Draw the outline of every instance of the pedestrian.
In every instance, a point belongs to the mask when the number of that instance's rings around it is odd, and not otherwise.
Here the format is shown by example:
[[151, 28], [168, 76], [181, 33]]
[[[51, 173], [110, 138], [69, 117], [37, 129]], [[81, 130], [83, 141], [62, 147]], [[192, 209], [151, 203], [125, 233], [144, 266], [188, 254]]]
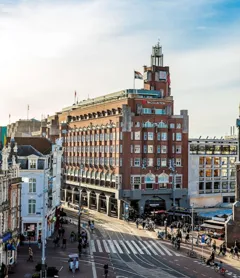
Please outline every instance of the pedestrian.
[[27, 261], [33, 262], [33, 252], [31, 247], [30, 246], [28, 250], [29, 254], [29, 257]]
[[62, 242], [62, 249], [66, 249], [66, 243], [67, 241], [65, 237], [63, 237]]
[[223, 256], [225, 256], [227, 252], [226, 244], [224, 243], [223, 242], [222, 248], [222, 252]]
[[136, 226], [138, 230], [139, 223], [139, 220], [137, 218], [136, 222]]
[[38, 248], [41, 249], [42, 242], [41, 237], [39, 234], [38, 241]]
[[106, 278], [108, 275], [108, 264], [105, 264], [103, 268], [104, 268], [104, 277]]
[[237, 257], [239, 260], [239, 254], [238, 253], [239, 251], [237, 245], [235, 245], [234, 248], [234, 257]]
[[230, 253], [229, 257], [233, 258], [234, 254], [234, 248], [233, 245], [230, 249]]
[[63, 227], [62, 229], [62, 237], [64, 237], [65, 233], [65, 229]]
[[91, 223], [90, 227], [92, 234], [94, 230], [94, 225], [95, 224]]
[[216, 241], [215, 239], [212, 245], [212, 247], [215, 253], [216, 250]]
[[144, 230], [146, 223], [144, 220], [142, 223], [142, 226], [143, 230]]
[[88, 223], [89, 229], [91, 225], [91, 220], [89, 218]]

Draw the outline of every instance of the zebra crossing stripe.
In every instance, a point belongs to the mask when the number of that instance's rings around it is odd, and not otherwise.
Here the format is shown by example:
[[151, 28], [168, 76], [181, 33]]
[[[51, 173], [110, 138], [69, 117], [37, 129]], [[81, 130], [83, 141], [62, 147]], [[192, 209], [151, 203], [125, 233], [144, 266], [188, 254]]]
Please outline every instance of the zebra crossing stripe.
[[92, 252], [96, 252], [96, 250], [95, 245], [93, 240], [90, 240], [90, 247], [92, 251]]
[[143, 255], [144, 253], [141, 249], [136, 243], [136, 242], [132, 240], [133, 241], [131, 241], [134, 246], [138, 251], [139, 253]]
[[112, 241], [113, 240], [108, 240], [108, 245], [109, 243], [110, 249], [111, 249], [113, 253], [117, 253], [116, 249]]
[[148, 241], [144, 241], [144, 242], [147, 246], [150, 251], [155, 255], [159, 255], [157, 253], [152, 247]]
[[141, 241], [138, 241], [138, 242], [142, 247], [142, 249], [147, 253], [145, 254], [151, 255], [151, 254], [148, 250], [146, 246], [145, 247]]
[[126, 243], [131, 250], [133, 254], [137, 254], [137, 252], [134, 248], [129, 241], [126, 241]]
[[152, 241], [150, 241], [150, 244], [163, 256], [166, 254]]
[[101, 240], [96, 240], [99, 252], [103, 252], [102, 247], [100, 241]]
[[110, 251], [107, 244], [105, 240], [102, 240], [105, 250], [107, 253], [110, 253]]
[[123, 240], [118, 241], [120, 242], [120, 243], [127, 252], [129, 255], [130, 253], [130, 252], [124, 243]]
[[164, 250], [167, 255], [172, 256], [172, 253], [162, 244], [158, 242], [156, 243]]
[[118, 250], [119, 253], [122, 254], [123, 254], [123, 252], [121, 248], [116, 240], [113, 240], [113, 241], [115, 245]]

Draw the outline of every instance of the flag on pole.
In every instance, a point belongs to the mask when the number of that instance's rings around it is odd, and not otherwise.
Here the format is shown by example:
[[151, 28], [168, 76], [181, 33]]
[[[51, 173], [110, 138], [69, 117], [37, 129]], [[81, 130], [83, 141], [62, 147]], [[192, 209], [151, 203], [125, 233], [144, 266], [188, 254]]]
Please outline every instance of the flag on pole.
[[139, 72], [138, 71], [134, 71], [134, 78], [137, 79], [141, 79], [142, 80], [143, 79], [143, 75]]

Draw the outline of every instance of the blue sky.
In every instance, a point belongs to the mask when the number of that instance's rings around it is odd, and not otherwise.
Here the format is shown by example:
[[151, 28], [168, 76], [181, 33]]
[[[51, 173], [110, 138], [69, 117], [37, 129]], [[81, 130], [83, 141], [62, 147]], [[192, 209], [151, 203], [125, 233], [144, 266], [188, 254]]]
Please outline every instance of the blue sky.
[[[43, 0], [35, 1], [0, 1], [0, 35], [1, 39], [0, 50], [0, 90], [1, 94], [0, 111], [0, 125], [8, 124], [8, 115], [11, 114], [12, 121], [26, 117], [28, 103], [30, 107], [30, 116], [39, 118], [43, 115], [52, 114], [71, 104], [76, 90], [80, 101], [88, 96], [93, 97], [132, 87], [132, 74], [133, 68], [142, 72], [142, 65], [150, 63], [151, 47], [160, 39], [164, 53], [165, 64], [170, 66], [172, 82], [172, 91], [175, 101], [175, 112], [179, 113], [179, 109], [188, 109], [190, 116], [190, 136], [222, 136], [229, 132], [230, 126], [235, 124], [235, 120], [238, 115], [238, 105], [240, 98], [240, 0], [150, 0], [131, 0], [47, 1]], [[136, 86], [141, 89], [142, 81], [136, 81]]]

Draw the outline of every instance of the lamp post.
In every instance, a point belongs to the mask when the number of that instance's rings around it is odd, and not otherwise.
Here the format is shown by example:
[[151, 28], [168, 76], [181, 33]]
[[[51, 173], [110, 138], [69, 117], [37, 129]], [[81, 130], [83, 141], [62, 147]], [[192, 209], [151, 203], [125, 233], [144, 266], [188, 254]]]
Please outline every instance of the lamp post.
[[192, 204], [192, 217], [191, 218], [192, 222], [191, 220], [192, 224], [192, 245], [191, 249], [193, 252], [193, 239], [194, 225], [194, 204]]

